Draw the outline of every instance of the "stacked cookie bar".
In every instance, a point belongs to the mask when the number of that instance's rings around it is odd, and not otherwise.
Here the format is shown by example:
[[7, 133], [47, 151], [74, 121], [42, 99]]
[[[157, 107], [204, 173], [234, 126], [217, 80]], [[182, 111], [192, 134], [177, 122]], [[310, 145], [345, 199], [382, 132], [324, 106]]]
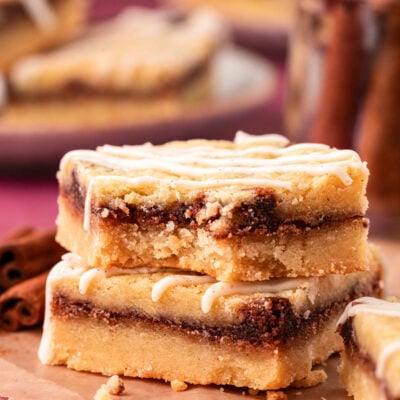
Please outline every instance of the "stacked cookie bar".
[[400, 399], [400, 303], [398, 299], [384, 300], [367, 297], [363, 297], [352, 302], [348, 305], [338, 322], [338, 327], [345, 344], [342, 354], [342, 361], [340, 371], [341, 379], [350, 395], [354, 396], [355, 400]]
[[264, 390], [283, 388], [310, 377], [313, 365], [326, 359], [341, 348], [341, 340], [335, 329], [336, 321], [348, 302], [360, 296], [380, 295], [381, 266], [378, 254], [367, 243], [368, 224], [364, 216], [367, 205], [365, 194], [368, 172], [356, 153], [349, 150], [336, 150], [320, 144], [292, 144], [280, 135], [251, 136], [239, 131], [233, 141], [190, 140], [155, 146], [103, 146], [94, 151], [77, 150], [66, 154], [61, 162], [58, 178], [60, 184], [58, 230], [58, 242], [71, 251], [50, 273], [47, 286], [47, 309], [39, 357], [44, 364], [65, 364], [73, 369], [171, 381], [176, 379], [195, 384], [225, 384]]

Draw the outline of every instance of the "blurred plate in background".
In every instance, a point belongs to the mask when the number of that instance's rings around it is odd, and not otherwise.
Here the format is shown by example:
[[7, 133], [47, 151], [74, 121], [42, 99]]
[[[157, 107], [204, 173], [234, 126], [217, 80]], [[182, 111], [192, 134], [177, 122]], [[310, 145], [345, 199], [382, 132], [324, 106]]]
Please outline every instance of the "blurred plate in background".
[[[30, 104], [25, 113], [12, 127], [5, 123], [7, 115], [0, 116], [0, 174], [4, 176], [19, 173], [28, 174], [46, 172], [52, 174], [64, 152], [76, 148], [92, 148], [106, 143], [115, 145], [130, 144], [140, 144], [147, 141], [158, 143], [176, 139], [201, 138], [232, 138], [237, 129], [246, 129], [247, 125], [261, 114], [265, 117], [268, 112], [267, 106], [277, 89], [278, 74], [273, 65], [264, 59], [245, 50], [234, 48], [225, 48], [219, 53], [212, 66], [211, 75], [212, 94], [210, 100], [206, 102], [183, 106], [165, 114], [159, 109], [138, 120], [129, 121], [129, 115], [123, 123], [106, 126], [100, 119], [98, 125], [94, 119], [90, 125], [80, 126], [78, 120], [74, 123], [63, 120], [49, 122], [45, 113], [33, 122], [29, 120], [29, 113], [34, 107], [41, 107], [40, 103]], [[39, 108], [34, 115], [40, 115]], [[275, 115], [271, 115], [272, 121]]]
[[240, 45], [274, 57], [286, 55], [289, 34], [293, 26], [296, 4], [295, 0], [183, 0], [159, 0], [160, 4], [165, 7], [174, 9], [184, 13], [193, 11], [194, 9], [206, 7], [218, 13], [232, 30], [235, 41]]

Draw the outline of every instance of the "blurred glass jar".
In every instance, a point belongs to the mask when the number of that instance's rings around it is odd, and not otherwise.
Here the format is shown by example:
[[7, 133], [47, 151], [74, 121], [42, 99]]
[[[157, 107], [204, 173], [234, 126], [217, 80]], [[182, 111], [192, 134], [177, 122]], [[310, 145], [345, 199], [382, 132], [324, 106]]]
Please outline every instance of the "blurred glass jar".
[[[371, 173], [368, 191], [372, 211], [382, 214], [400, 216], [400, 0], [298, 0], [298, 5], [295, 25], [291, 38], [288, 71], [288, 88], [285, 115], [287, 133], [293, 140], [325, 143], [340, 148], [355, 148], [367, 162]], [[400, 226], [396, 227], [400, 235]]]
[[360, 153], [362, 158], [366, 160], [371, 173], [368, 188], [368, 193], [370, 201], [371, 211], [381, 216], [389, 216], [389, 220], [384, 221], [387, 226], [393, 226], [396, 235], [400, 238], [400, 4], [400, 0], [380, 1], [375, 0], [379, 18], [379, 45], [376, 49], [371, 67], [363, 104], [359, 114], [359, 123], [358, 136], [354, 146]]
[[350, 147], [352, 142], [352, 133], [354, 128], [356, 111], [367, 68], [367, 57], [372, 51], [375, 34], [368, 2], [363, 0], [299, 0], [295, 25], [291, 38], [289, 60], [289, 81], [286, 114], [286, 123], [288, 134], [297, 141], [307, 140], [326, 143], [338, 147]]

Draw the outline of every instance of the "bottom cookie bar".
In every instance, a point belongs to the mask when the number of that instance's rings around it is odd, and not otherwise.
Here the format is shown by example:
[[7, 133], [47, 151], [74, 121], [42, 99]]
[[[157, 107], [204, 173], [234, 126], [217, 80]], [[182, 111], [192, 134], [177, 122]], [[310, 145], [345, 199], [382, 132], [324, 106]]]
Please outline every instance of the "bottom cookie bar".
[[342, 353], [342, 361], [340, 373], [341, 379], [350, 395], [354, 396], [354, 400], [400, 400], [400, 303], [365, 297], [353, 301], [348, 307], [339, 321], [339, 329], [346, 347]]
[[284, 388], [296, 381], [309, 377], [314, 364], [321, 362], [343, 347], [340, 337], [335, 331], [336, 321], [349, 301], [363, 295], [379, 295], [381, 291], [381, 265], [376, 255], [370, 261], [371, 271], [315, 278], [281, 279], [252, 283], [221, 283], [210, 277], [191, 274], [182, 275], [182, 271], [153, 269], [117, 270], [88, 269], [82, 266], [80, 257], [69, 253], [51, 272], [47, 284], [47, 303], [43, 335], [39, 351], [40, 360], [45, 364], [64, 365], [74, 369], [111, 375], [115, 374], [136, 377], [162, 379], [168, 381], [178, 380], [193, 384], [231, 385], [263, 390]]

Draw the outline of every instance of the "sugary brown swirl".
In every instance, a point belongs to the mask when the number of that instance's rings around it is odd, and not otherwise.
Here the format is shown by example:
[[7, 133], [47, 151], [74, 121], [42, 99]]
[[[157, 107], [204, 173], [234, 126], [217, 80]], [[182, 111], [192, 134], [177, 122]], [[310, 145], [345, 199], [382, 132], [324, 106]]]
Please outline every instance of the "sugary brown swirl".
[[240, 347], [253, 346], [273, 349], [286, 343], [290, 340], [300, 337], [305, 338], [316, 333], [327, 320], [341, 308], [342, 302], [332, 304], [326, 307], [313, 310], [312, 314], [307, 318], [295, 314], [288, 299], [279, 297], [257, 298], [243, 305], [238, 314], [238, 324], [214, 326], [205, 324], [200, 321], [190, 320], [172, 320], [161, 315], [147, 315], [134, 309], [121, 311], [109, 310], [97, 307], [92, 303], [72, 300], [63, 295], [58, 295], [53, 298], [51, 306], [53, 314], [58, 318], [66, 319], [73, 318], [91, 318], [108, 325], [113, 326], [124, 324], [141, 323], [152, 325], [159, 329], [169, 329], [180, 332], [186, 335], [199, 338], [213, 342], [219, 341], [225, 344], [233, 344]]
[[221, 341], [225, 343], [234, 343], [241, 346], [246, 345], [274, 347], [281, 343], [286, 341], [295, 334], [299, 321], [294, 314], [289, 301], [283, 298], [260, 298], [245, 304], [239, 311], [238, 316], [239, 323], [235, 325], [219, 326], [211, 326], [198, 321], [190, 320], [172, 320], [162, 315], [147, 315], [134, 309], [119, 311], [109, 310], [100, 308], [89, 302], [74, 301], [63, 295], [53, 297], [51, 306], [53, 314], [59, 318], [92, 318], [100, 322], [113, 326], [140, 322], [155, 325], [159, 328], [168, 328], [179, 331], [189, 336], [199, 337], [211, 341]]
[[[209, 215], [206, 211], [208, 200], [206, 194], [201, 192], [189, 203], [176, 203], [168, 206], [156, 205], [147, 207], [131, 205], [121, 201], [113, 200], [106, 204], [92, 207], [91, 213], [99, 216], [105, 222], [111, 226], [115, 223], [122, 224], [136, 224], [143, 229], [151, 228], [155, 226], [164, 226], [172, 221], [177, 228], [182, 227], [192, 229], [201, 228], [210, 231], [214, 238], [221, 239], [234, 235], [239, 236], [254, 232], [265, 234], [280, 232], [293, 232], [300, 233], [309, 228], [319, 228], [328, 224], [335, 224], [335, 220], [326, 217], [319, 220], [317, 225], [311, 225], [298, 220], [290, 221], [284, 221], [279, 217], [276, 207], [277, 200], [274, 189], [258, 188], [253, 188], [254, 194], [251, 200], [244, 201], [230, 210], [231, 217], [227, 219], [217, 211]], [[72, 175], [72, 181], [69, 186], [61, 186], [60, 195], [66, 199], [77, 213], [84, 214], [85, 191], [79, 183], [77, 175], [73, 170]], [[348, 221], [362, 217], [355, 216], [347, 218]], [[208, 215], [200, 219], [199, 215]]]

